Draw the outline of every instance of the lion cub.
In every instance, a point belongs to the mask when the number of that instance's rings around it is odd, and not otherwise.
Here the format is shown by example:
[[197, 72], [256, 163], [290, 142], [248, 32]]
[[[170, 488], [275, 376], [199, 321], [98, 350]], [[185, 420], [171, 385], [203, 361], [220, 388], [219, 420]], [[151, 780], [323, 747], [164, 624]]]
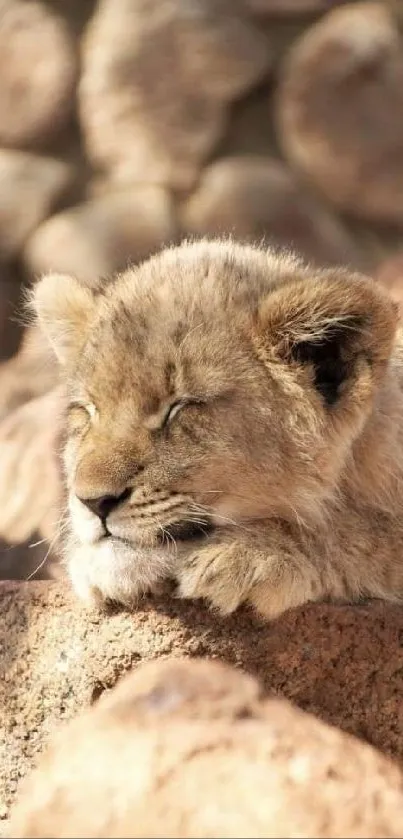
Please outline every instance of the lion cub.
[[400, 341], [396, 306], [373, 280], [341, 270], [316, 270], [293, 256], [220, 241], [201, 241], [169, 249], [110, 281], [91, 288], [67, 276], [46, 276], [37, 286], [33, 298], [38, 320], [64, 368], [68, 401], [64, 458], [68, 488], [71, 531], [67, 547], [68, 568], [77, 593], [93, 603], [114, 600], [130, 606], [142, 592], [155, 588], [163, 579], [173, 579], [182, 598], [205, 598], [225, 614], [247, 601], [268, 619], [307, 601], [328, 597], [354, 599], [368, 595], [399, 601], [403, 596], [403, 409]]

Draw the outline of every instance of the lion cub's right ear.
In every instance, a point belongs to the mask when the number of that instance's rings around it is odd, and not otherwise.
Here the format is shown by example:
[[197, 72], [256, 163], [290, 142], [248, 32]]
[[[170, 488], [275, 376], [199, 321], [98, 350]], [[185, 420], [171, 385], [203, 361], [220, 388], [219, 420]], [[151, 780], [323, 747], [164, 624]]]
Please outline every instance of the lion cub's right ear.
[[93, 291], [74, 278], [67, 275], [50, 274], [43, 277], [33, 289], [30, 304], [36, 315], [40, 328], [47, 337], [54, 350], [57, 357], [62, 364], [69, 363], [82, 348], [88, 334], [89, 326], [95, 312], [95, 297]]

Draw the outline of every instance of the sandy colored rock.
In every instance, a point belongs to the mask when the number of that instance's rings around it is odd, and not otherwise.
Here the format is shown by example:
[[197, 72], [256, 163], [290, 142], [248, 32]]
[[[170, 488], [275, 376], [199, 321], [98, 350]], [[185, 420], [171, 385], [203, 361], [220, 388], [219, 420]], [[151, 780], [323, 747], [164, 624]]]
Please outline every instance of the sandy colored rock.
[[378, 267], [375, 275], [378, 280], [384, 284], [389, 291], [391, 295], [400, 305], [402, 317], [403, 315], [403, 252], [398, 252], [391, 255], [382, 262]]
[[[51, 551], [48, 545], [43, 543], [44, 538], [53, 544], [60, 530], [60, 506], [63, 488], [60, 463], [57, 453], [61, 423], [58, 421], [63, 409], [63, 402], [57, 385], [59, 372], [54, 355], [41, 331], [34, 326], [26, 330], [17, 354], [0, 365], [0, 457], [2, 466], [0, 474], [0, 578], [4, 579], [7, 571], [10, 578], [25, 578], [37, 568], [42, 571], [42, 561], [46, 556], [46, 578], [50, 567]], [[41, 544], [24, 557], [23, 544], [27, 540], [33, 543], [43, 540]], [[12, 545], [21, 545], [21, 551], [12, 550]]]
[[11, 837], [132, 837], [155, 836], [182, 837], [287, 837], [400, 837], [403, 830], [403, 777], [397, 768], [375, 750], [279, 700], [258, 701], [258, 682], [218, 662], [178, 660], [147, 664], [125, 678], [90, 710], [80, 716], [58, 736], [30, 780], [11, 820]]
[[[43, 541], [39, 534], [24, 543], [12, 545], [0, 539], [0, 580], [20, 580], [25, 581], [33, 580], [66, 579], [65, 567], [56, 553], [49, 550], [49, 544]], [[1, 808], [0, 811], [0, 837], [2, 836], [1, 825]]]
[[139, 186], [132, 189], [105, 195], [84, 203], [51, 218], [39, 228], [27, 244], [24, 253], [24, 261], [29, 273], [35, 276], [51, 270], [71, 274], [83, 280], [91, 282], [125, 268], [129, 262], [138, 262], [175, 238], [176, 228], [173, 206], [169, 194], [160, 186]]
[[32, 0], [25, 2], [18, 0], [1, 0], [0, 5], [0, 145], [20, 147], [32, 147], [49, 141], [63, 126], [72, 112], [77, 66], [74, 42], [64, 21], [52, 12], [48, 5]]
[[18, 253], [28, 237], [52, 211], [68, 192], [74, 180], [74, 172], [68, 164], [55, 159], [18, 151], [1, 149], [0, 154], [0, 260], [10, 259]]
[[59, 368], [53, 352], [46, 338], [38, 326], [34, 325], [25, 329], [17, 354], [0, 364], [0, 421], [17, 407], [30, 400], [44, 394], [58, 382]]
[[56, 453], [57, 437], [59, 430], [58, 416], [63, 406], [58, 389], [55, 389], [22, 404], [4, 418], [0, 423], [0, 537], [11, 544], [18, 544], [27, 540], [38, 530], [51, 540], [57, 535], [60, 516], [60, 500], [62, 489], [59, 458]]
[[295, 248], [309, 260], [316, 261], [319, 265], [330, 264], [349, 264], [357, 268], [364, 268], [364, 258], [352, 237], [335, 216], [305, 191], [286, 167], [280, 162], [256, 156], [238, 156], [221, 159], [205, 169], [198, 188], [183, 206], [181, 216], [182, 227], [186, 233], [201, 235], [221, 235], [231, 233], [237, 238], [259, 242], [263, 240], [279, 246]]
[[79, 86], [79, 99], [81, 122], [89, 156], [98, 165], [114, 170], [115, 176], [131, 180], [170, 184], [176, 187], [188, 187], [193, 183], [204, 161], [222, 136], [226, 125], [228, 103], [243, 94], [263, 77], [271, 63], [270, 47], [265, 36], [249, 16], [243, 3], [237, 0], [165, 0], [102, 0], [87, 30], [83, 47], [83, 71]]
[[279, 140], [283, 151], [290, 162], [316, 185], [337, 206], [356, 216], [385, 223], [403, 225], [403, 126], [400, 116], [403, 106], [403, 47], [396, 22], [387, 3], [364, 2], [351, 4], [335, 9], [306, 31], [291, 47], [280, 73], [276, 117]]
[[264, 15], [276, 17], [283, 17], [303, 15], [309, 13], [324, 11], [329, 7], [325, 0], [245, 0], [251, 11], [260, 15]]
[[154, 659], [198, 656], [224, 660], [252, 674], [258, 674], [264, 690], [290, 699], [303, 708], [363, 739], [403, 762], [403, 721], [401, 699], [403, 687], [403, 610], [380, 602], [356, 607], [316, 604], [291, 612], [272, 624], [263, 624], [243, 610], [223, 621], [199, 604], [182, 602], [169, 597], [144, 602], [134, 614], [117, 613], [105, 616], [85, 612], [64, 587], [54, 583], [1, 583], [0, 588], [0, 636], [3, 644], [0, 661], [0, 763], [4, 768], [0, 783], [0, 804], [7, 808], [13, 799], [21, 778], [33, 764], [44, 745], [63, 720], [69, 719], [114, 685], [122, 674], [140, 662]]

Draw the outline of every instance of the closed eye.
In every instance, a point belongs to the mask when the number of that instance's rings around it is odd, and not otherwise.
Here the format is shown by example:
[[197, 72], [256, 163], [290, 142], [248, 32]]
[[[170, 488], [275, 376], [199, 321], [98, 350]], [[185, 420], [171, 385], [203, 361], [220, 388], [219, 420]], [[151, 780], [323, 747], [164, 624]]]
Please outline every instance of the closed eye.
[[96, 414], [96, 410], [95, 406], [91, 403], [86, 403], [79, 401], [74, 401], [70, 403], [69, 408], [69, 412], [77, 411], [81, 411], [86, 413], [90, 418], [94, 418]]
[[162, 424], [162, 428], [166, 428], [172, 421], [179, 412], [184, 408], [190, 405], [198, 405], [202, 404], [203, 400], [199, 398], [193, 397], [182, 397], [182, 398], [175, 400], [168, 408], [163, 420]]

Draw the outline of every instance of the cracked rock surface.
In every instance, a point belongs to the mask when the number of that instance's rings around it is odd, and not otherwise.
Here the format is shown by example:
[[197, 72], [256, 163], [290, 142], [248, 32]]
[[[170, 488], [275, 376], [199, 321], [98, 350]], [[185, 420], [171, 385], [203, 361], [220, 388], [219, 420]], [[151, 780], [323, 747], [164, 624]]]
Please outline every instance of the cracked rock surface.
[[6, 817], [22, 778], [36, 761], [39, 754], [62, 721], [70, 719], [115, 685], [121, 675], [145, 661], [185, 656], [220, 659], [258, 677], [264, 693], [288, 698], [301, 708], [373, 745], [398, 761], [403, 762], [403, 720], [401, 706], [403, 683], [403, 610], [377, 601], [360, 607], [316, 604], [291, 612], [272, 624], [263, 624], [245, 611], [220, 621], [201, 605], [169, 599], [145, 601], [134, 614], [118, 613], [105, 616], [85, 612], [74, 599], [63, 582], [4, 583], [0, 586], [0, 729], [0, 763], [3, 768], [0, 791], [0, 810]]

